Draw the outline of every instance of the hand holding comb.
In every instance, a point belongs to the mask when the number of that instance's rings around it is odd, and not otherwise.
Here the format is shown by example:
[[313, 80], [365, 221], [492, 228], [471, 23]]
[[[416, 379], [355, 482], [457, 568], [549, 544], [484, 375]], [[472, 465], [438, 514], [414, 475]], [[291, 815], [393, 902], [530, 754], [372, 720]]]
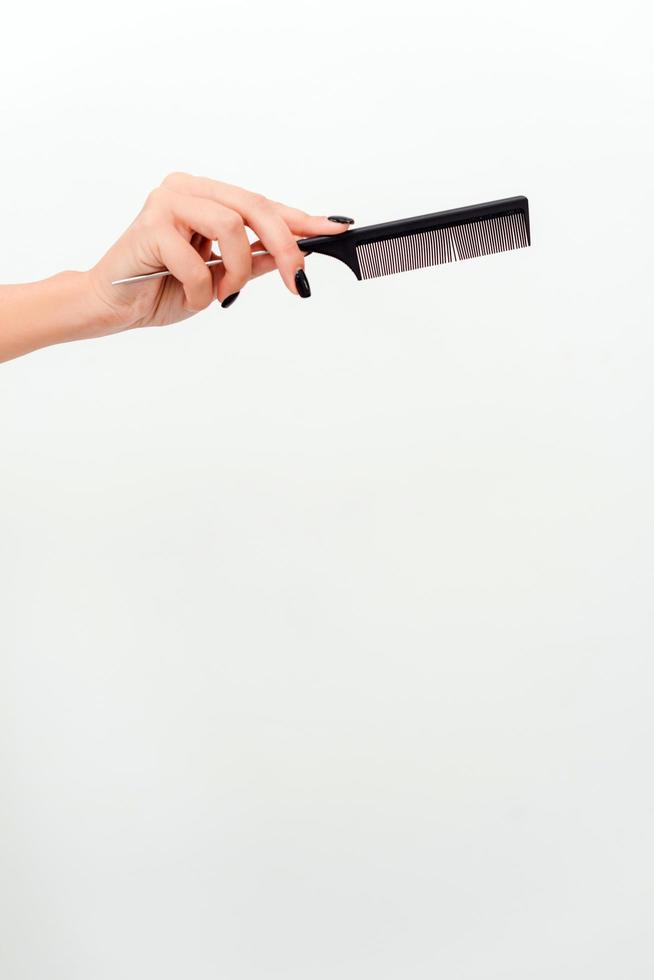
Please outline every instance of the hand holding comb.
[[[522, 195], [481, 204], [357, 228], [336, 236], [318, 236], [297, 240], [297, 246], [306, 253], [317, 252], [345, 262], [359, 281], [406, 271], [525, 247], [531, 245], [528, 200]], [[141, 282], [173, 275], [167, 269], [162, 271], [115, 280], [112, 285]], [[218, 258], [207, 261], [206, 266], [219, 265], [222, 260]]]

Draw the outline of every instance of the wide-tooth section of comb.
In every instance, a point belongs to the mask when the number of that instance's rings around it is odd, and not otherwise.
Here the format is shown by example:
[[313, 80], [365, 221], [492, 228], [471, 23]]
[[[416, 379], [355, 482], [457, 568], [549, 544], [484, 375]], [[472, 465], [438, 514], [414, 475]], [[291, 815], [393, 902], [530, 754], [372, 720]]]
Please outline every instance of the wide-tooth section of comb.
[[411, 270], [525, 247], [529, 245], [529, 235], [525, 214], [521, 211], [433, 229], [357, 245], [356, 252], [362, 280], [369, 279]]

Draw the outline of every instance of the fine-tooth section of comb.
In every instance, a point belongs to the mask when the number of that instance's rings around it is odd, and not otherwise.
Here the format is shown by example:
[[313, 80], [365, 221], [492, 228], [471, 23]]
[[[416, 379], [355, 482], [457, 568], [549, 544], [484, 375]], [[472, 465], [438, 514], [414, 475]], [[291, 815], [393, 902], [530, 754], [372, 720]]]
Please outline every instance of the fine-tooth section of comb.
[[516, 197], [355, 229], [338, 236], [323, 236], [297, 241], [302, 250], [322, 253], [338, 259], [348, 265], [357, 277], [364, 280], [525, 247], [530, 244], [529, 210], [526, 196]]
[[464, 223], [357, 245], [356, 250], [361, 276], [364, 280], [398, 273], [525, 247], [529, 244], [527, 226], [523, 212], [516, 213]]

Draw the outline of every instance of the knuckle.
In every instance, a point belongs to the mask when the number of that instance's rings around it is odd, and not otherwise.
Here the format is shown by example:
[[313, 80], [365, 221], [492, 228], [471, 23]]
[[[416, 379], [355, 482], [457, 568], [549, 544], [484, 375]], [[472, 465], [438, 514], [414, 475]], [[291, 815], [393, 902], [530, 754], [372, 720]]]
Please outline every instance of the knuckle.
[[145, 212], [154, 208], [156, 203], [156, 190], [152, 190], [147, 196], [144, 203], [143, 207], [143, 211]]
[[211, 302], [213, 297], [210, 291], [201, 288], [197, 285], [186, 282], [184, 287], [184, 291], [186, 296], [186, 307], [196, 312], [206, 308]]
[[146, 206], [143, 210], [140, 219], [140, 226], [150, 232], [159, 230], [163, 223], [160, 212], [156, 207], [150, 206]]
[[189, 271], [187, 277], [187, 282], [190, 287], [199, 292], [203, 290], [210, 282], [210, 275], [209, 270], [202, 266], [197, 267], [193, 266]]
[[225, 270], [224, 280], [239, 288], [249, 280], [251, 272], [251, 267], [244, 261], [230, 264]]
[[233, 285], [235, 289], [241, 289], [250, 278], [251, 270], [247, 269], [244, 267], [232, 271], [228, 278]]
[[166, 196], [166, 192], [163, 188], [159, 187], [151, 191], [147, 196], [144, 207], [144, 212], [150, 214], [160, 210], [164, 203]]
[[283, 260], [296, 261], [300, 252], [299, 248], [293, 239], [290, 239], [282, 243], [279, 250], [279, 258]]
[[220, 216], [220, 223], [223, 229], [228, 232], [236, 232], [244, 225], [241, 217], [237, 212], [227, 208]]
[[272, 202], [262, 194], [254, 193], [250, 197], [250, 206], [253, 211], [260, 212], [268, 212], [272, 207]]
[[163, 180], [161, 186], [168, 188], [176, 186], [190, 175], [180, 171], [175, 171], [168, 174]]

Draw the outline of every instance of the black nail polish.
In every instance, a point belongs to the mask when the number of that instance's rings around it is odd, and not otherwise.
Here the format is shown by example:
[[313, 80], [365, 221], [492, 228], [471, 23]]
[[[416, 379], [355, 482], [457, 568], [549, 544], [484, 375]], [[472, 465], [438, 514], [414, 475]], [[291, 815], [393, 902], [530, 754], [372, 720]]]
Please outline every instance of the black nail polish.
[[328, 219], [330, 221], [342, 224], [350, 224], [354, 223], [354, 219], [347, 217], [339, 215], [328, 216]]
[[221, 308], [226, 309], [230, 307], [236, 300], [240, 294], [240, 291], [230, 295], [223, 300], [221, 304]]
[[311, 296], [311, 291], [309, 283], [305, 273], [303, 269], [298, 269], [295, 275], [295, 284], [299, 295], [303, 298], [307, 298]]

